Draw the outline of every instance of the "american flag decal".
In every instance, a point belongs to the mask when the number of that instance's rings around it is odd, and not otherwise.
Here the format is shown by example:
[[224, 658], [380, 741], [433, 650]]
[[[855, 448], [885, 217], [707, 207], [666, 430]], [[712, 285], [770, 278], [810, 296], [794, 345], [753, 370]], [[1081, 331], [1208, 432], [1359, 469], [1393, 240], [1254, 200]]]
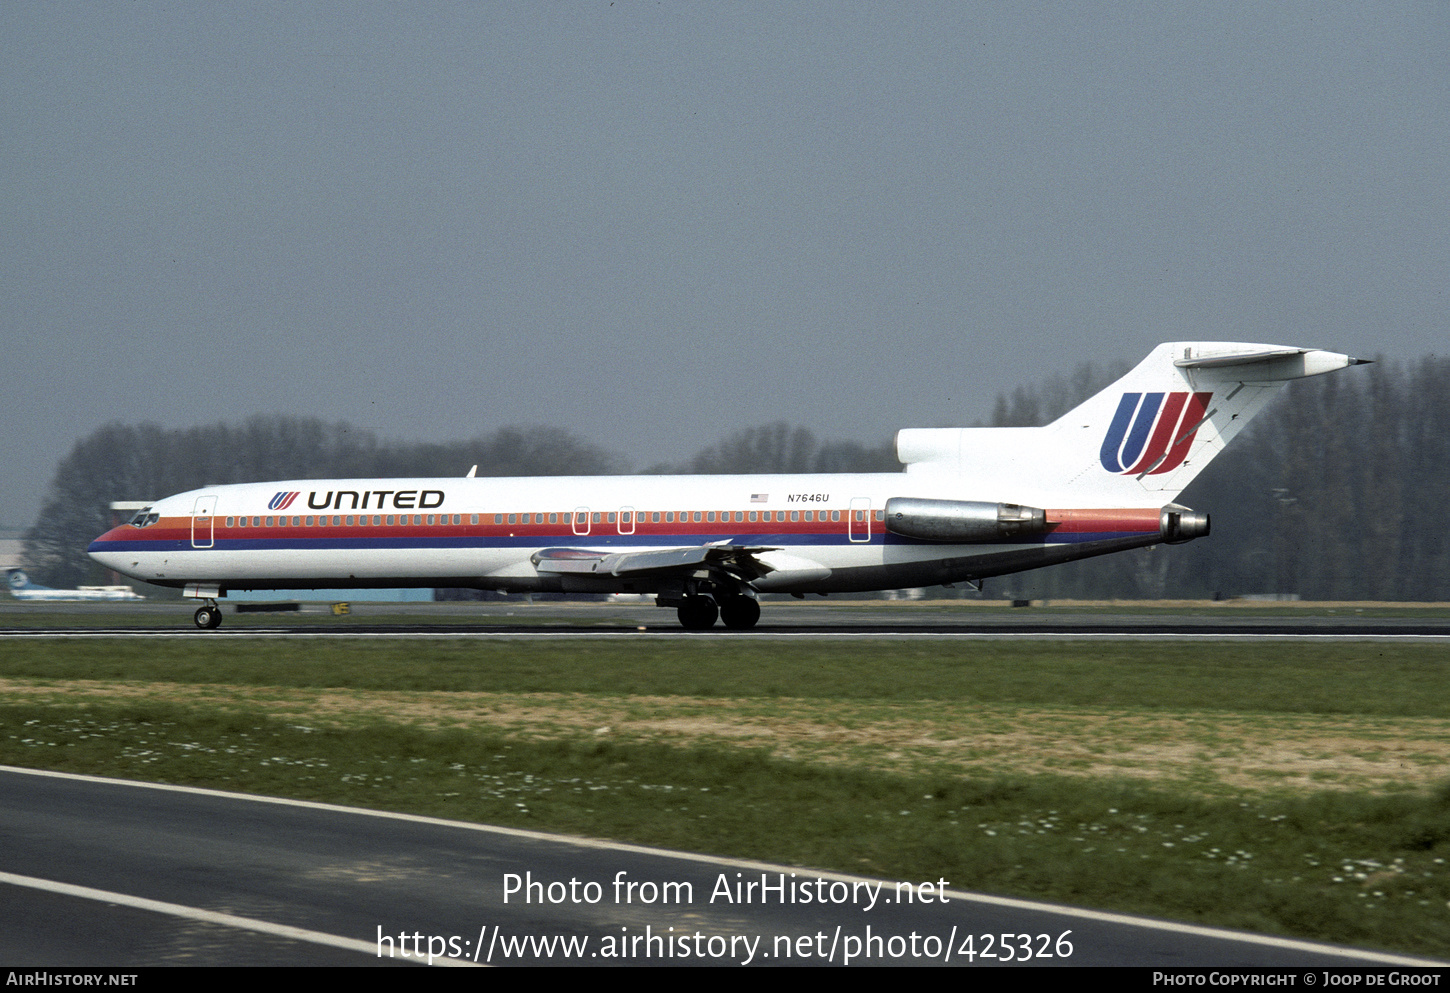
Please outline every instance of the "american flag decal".
[[750, 500], [751, 503], [764, 503], [768, 502], [768, 494], [761, 493], [759, 494], [752, 494]]

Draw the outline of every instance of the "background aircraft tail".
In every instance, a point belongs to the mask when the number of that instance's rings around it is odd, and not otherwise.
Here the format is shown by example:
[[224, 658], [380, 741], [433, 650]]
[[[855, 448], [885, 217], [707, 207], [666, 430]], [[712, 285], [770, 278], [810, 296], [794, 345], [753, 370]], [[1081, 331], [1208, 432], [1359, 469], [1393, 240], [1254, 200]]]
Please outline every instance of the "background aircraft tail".
[[1177, 342], [1160, 345], [1126, 375], [1046, 427], [915, 430], [898, 433], [898, 453], [910, 472], [947, 472], [989, 480], [1002, 494], [990, 498], [1059, 506], [1069, 493], [1074, 506], [1135, 506], [1170, 503], [1288, 381], [1333, 371], [1365, 361], [1326, 351], [1263, 344], [1216, 342]]
[[6, 569], [6, 583], [8, 588], [13, 591], [30, 590], [45, 590], [50, 588], [37, 585], [31, 582], [26, 572], [18, 568]]

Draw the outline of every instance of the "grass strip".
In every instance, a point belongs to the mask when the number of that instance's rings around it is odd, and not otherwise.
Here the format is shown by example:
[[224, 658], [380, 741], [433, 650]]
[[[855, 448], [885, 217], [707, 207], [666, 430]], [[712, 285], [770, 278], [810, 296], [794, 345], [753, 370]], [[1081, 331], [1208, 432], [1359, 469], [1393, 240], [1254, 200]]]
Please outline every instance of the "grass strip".
[[926, 699], [987, 703], [1434, 717], [1450, 717], [1450, 653], [1442, 647], [1392, 643], [1128, 643], [908, 642], [798, 643], [591, 640], [565, 643], [526, 641], [279, 641], [154, 642], [104, 639], [0, 644], [0, 676], [57, 679], [165, 680], [169, 682], [400, 690], [539, 692], [889, 700]]
[[60, 705], [164, 703], [223, 712], [244, 711], [314, 726], [347, 727], [386, 721], [429, 730], [455, 729], [504, 734], [515, 740], [601, 740], [691, 748], [754, 748], [784, 759], [892, 773], [943, 775], [1029, 776], [1043, 774], [1134, 779], [1203, 796], [1233, 796], [1246, 792], [1306, 792], [1326, 788], [1382, 793], [1430, 788], [1450, 769], [1450, 719], [1097, 708], [949, 701], [699, 697], [548, 693], [404, 691], [92, 680], [31, 680], [0, 678], [0, 702]]

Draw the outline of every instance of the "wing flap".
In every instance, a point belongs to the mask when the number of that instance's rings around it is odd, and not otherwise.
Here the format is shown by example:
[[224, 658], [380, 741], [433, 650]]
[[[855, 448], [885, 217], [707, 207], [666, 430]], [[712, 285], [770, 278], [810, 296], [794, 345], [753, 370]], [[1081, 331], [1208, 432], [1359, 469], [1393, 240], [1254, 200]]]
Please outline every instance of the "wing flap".
[[537, 570], [543, 574], [604, 575], [617, 576], [650, 572], [665, 572], [706, 568], [721, 568], [741, 578], [751, 578], [769, 572], [770, 568], [753, 557], [758, 553], [776, 550], [772, 547], [728, 545], [691, 546], [679, 548], [632, 552], [608, 553], [590, 549], [546, 548], [534, 554], [532, 560]]

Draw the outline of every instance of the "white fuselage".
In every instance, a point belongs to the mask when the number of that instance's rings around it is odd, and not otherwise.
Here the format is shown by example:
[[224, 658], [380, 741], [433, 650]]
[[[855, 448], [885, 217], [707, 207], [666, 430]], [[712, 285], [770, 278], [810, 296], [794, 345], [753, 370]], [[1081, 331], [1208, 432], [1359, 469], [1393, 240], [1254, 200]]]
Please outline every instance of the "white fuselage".
[[651, 593], [679, 585], [679, 570], [649, 570], [621, 575], [559, 573], [540, 568], [539, 553], [563, 549], [606, 555], [713, 546], [749, 548], [766, 571], [748, 584], [757, 591], [830, 592], [927, 585], [994, 573], [993, 560], [1122, 539], [1158, 538], [1158, 506], [1132, 510], [1075, 508], [1076, 525], [1032, 540], [950, 545], [901, 537], [887, 530], [883, 511], [888, 498], [908, 495], [943, 499], [999, 499], [997, 493], [964, 494], [950, 477], [883, 474], [301, 480], [211, 487], [171, 497], [150, 508], [158, 520], [146, 527], [121, 526], [93, 542], [91, 556], [126, 576], [166, 586], [208, 584], [227, 589], [404, 586], [464, 586], [511, 591], [560, 590]]

